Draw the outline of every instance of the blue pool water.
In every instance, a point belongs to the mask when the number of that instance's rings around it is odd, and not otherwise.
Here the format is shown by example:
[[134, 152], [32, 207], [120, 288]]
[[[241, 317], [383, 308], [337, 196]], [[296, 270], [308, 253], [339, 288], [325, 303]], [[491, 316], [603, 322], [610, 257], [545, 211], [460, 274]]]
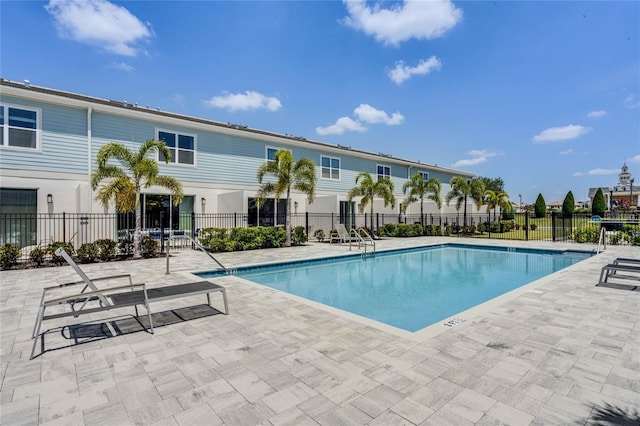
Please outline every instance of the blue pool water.
[[[575, 251], [561, 251], [484, 247], [448, 244], [421, 248], [377, 253], [375, 257], [363, 260], [360, 255], [330, 259], [287, 263], [258, 267], [239, 268], [237, 272], [238, 276], [264, 285], [353, 313], [412, 332], [416, 331], [589, 257], [594, 253]], [[214, 277], [216, 272], [198, 273], [201, 277]]]

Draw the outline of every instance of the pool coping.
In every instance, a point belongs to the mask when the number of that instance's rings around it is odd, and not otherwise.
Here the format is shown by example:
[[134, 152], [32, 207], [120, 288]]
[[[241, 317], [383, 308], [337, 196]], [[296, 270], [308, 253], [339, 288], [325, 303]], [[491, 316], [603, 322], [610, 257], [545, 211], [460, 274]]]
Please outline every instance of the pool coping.
[[[539, 252], [571, 252], [592, 253], [592, 255], [574, 264], [535, 280], [438, 321], [419, 330], [413, 332], [312, 300], [258, 283], [238, 276], [234, 274], [226, 274], [222, 271], [213, 277], [203, 277], [197, 274], [212, 272], [212, 269], [181, 272], [190, 279], [201, 280], [213, 280], [223, 277], [236, 280], [242, 283], [264, 291], [280, 294], [287, 298], [324, 311], [345, 319], [349, 320], [417, 342], [422, 342], [452, 329], [464, 327], [465, 323], [470, 323], [477, 317], [488, 312], [505, 303], [529, 292], [538, 292], [536, 289], [565, 274], [573, 268], [597, 257], [598, 253], [593, 249], [518, 247], [494, 244], [490, 245], [469, 241], [463, 242], [438, 242], [403, 248], [393, 248], [381, 250], [376, 253], [384, 253], [408, 251], [417, 251], [427, 248], [433, 248], [449, 246], [476, 248], [481, 247], [485, 249], [502, 251]], [[350, 253], [287, 261], [265, 262], [240, 266], [231, 270], [278, 267], [294, 264], [309, 263], [363, 256], [361, 252]]]

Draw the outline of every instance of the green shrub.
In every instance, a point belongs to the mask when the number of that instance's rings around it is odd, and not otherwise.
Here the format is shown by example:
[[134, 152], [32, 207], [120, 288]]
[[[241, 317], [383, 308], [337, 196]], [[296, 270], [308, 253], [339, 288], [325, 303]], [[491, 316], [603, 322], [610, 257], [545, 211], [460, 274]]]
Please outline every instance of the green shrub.
[[432, 225], [430, 226], [431, 230], [431, 235], [434, 236], [441, 236], [443, 235], [441, 226], [439, 225]]
[[200, 230], [198, 237], [198, 241], [202, 246], [211, 251], [215, 252], [228, 251], [233, 251], [228, 249], [229, 236], [227, 228], [204, 228]]
[[573, 232], [572, 239], [577, 243], [596, 243], [599, 241], [600, 227], [596, 226], [589, 226], [580, 228]]
[[39, 247], [37, 247], [32, 250], [29, 254], [30, 261], [36, 265], [38, 267], [42, 265], [44, 263], [47, 252]]
[[[258, 248], [277, 248], [283, 246], [286, 240], [286, 232], [285, 228], [281, 227], [257, 227], [257, 228], [262, 236], [262, 246]], [[292, 240], [295, 239], [295, 228], [292, 233]]]
[[292, 245], [300, 245], [308, 241], [308, 237], [303, 226], [299, 226], [292, 229]]
[[640, 232], [635, 232], [637, 233], [632, 234], [630, 238], [630, 241], [631, 245], [636, 246], [640, 246]]
[[82, 263], [90, 263], [95, 261], [98, 257], [100, 253], [99, 249], [97, 245], [93, 243], [83, 243], [77, 251], [77, 255], [79, 259]]
[[423, 228], [421, 224], [406, 224], [402, 223], [395, 226], [395, 237], [415, 237], [423, 235]]
[[534, 205], [534, 210], [535, 216], [536, 218], [540, 218], [545, 217], [546, 213], [546, 203], [541, 193], [539, 193]]
[[133, 236], [128, 235], [128, 236], [121, 237], [118, 242], [118, 248], [120, 255], [127, 256], [131, 256], [133, 252], [134, 248], [134, 240]]
[[104, 261], [108, 261], [114, 258], [116, 254], [116, 241], [109, 239], [99, 239], [94, 242], [99, 252], [99, 256], [100, 260]]
[[385, 232], [384, 227], [380, 227], [376, 229], [376, 236], [381, 238], [385, 236], [386, 235]]
[[155, 240], [152, 236], [148, 235], [142, 236], [141, 246], [142, 252], [142, 256], [147, 258], [155, 256], [159, 248], [159, 242]]
[[19, 246], [9, 243], [0, 246], [0, 264], [2, 265], [2, 269], [9, 269], [17, 264], [17, 260], [20, 255], [20, 250]]
[[236, 246], [236, 250], [249, 250], [258, 249], [263, 247], [263, 236], [260, 227], [253, 227], [249, 228], [232, 228], [230, 234], [230, 240], [235, 242]]
[[319, 242], [324, 242], [325, 236], [324, 231], [321, 229], [319, 229], [315, 231], [313, 235], [317, 240]]
[[444, 235], [446, 236], [450, 236], [452, 234], [453, 228], [451, 225], [446, 225]]
[[563, 214], [572, 215], [575, 211], [575, 200], [571, 190], [569, 191], [565, 197], [562, 207], [562, 212]]
[[390, 224], [385, 224], [383, 228], [384, 230], [384, 235], [391, 237], [397, 236], [397, 227], [395, 224], [389, 223]]
[[628, 235], [623, 232], [616, 232], [616, 233], [610, 236], [609, 239], [609, 243], [612, 245], [617, 245], [627, 240]]
[[601, 188], [598, 188], [594, 197], [592, 207], [592, 215], [596, 215], [604, 218], [606, 208], [606, 204], [605, 202], [604, 195]]
[[63, 248], [69, 256], [73, 256], [75, 252], [73, 246], [69, 243], [59, 241], [55, 241], [48, 245], [47, 250], [52, 257], [52, 261], [59, 266], [65, 262], [64, 257], [55, 255], [55, 251], [59, 248]]

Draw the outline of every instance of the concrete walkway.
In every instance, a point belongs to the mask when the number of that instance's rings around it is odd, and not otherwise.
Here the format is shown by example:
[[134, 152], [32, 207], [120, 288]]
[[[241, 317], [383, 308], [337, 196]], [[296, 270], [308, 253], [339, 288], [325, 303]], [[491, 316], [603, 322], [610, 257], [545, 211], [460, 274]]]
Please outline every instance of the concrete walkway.
[[[602, 266], [619, 256], [640, 258], [640, 247], [612, 246], [602, 253], [506, 295], [416, 333], [408, 333], [331, 309], [229, 275], [213, 280], [227, 288], [231, 315], [224, 316], [201, 306], [204, 296], [152, 305], [159, 325], [154, 336], [141, 330], [131, 318], [131, 308], [95, 316], [96, 324], [82, 328], [62, 327], [66, 322], [45, 321], [44, 353], [29, 361], [32, 328], [43, 286], [77, 280], [69, 267], [0, 272], [0, 344], [1, 354], [0, 425], [117, 425], [140, 424], [175, 425], [486, 425], [613, 424], [629, 418], [639, 419], [640, 395], [640, 292], [595, 286]], [[189, 282], [189, 271], [213, 268], [213, 262], [200, 251], [176, 251], [170, 261], [171, 275], [165, 275], [165, 258], [82, 266], [91, 276], [131, 272], [135, 281], [155, 286]], [[346, 246], [311, 243], [303, 247], [220, 254], [216, 257], [225, 265], [237, 266], [350, 253]], [[378, 250], [446, 242], [549, 248], [595, 249], [589, 245], [538, 242], [484, 241], [428, 237], [379, 241]], [[213, 295], [213, 305], [221, 308], [221, 301]]]

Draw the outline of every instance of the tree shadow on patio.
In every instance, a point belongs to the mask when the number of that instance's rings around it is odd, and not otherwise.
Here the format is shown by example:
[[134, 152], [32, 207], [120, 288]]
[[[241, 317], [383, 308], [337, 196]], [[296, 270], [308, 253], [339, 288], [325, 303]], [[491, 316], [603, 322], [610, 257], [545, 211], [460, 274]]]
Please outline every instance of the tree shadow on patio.
[[636, 426], [640, 425], [640, 412], [634, 408], [630, 408], [627, 410], [607, 403], [603, 406], [598, 406], [594, 407], [586, 423], [580, 422], [578, 423], [587, 425], [600, 426], [616, 425], [619, 426]]

